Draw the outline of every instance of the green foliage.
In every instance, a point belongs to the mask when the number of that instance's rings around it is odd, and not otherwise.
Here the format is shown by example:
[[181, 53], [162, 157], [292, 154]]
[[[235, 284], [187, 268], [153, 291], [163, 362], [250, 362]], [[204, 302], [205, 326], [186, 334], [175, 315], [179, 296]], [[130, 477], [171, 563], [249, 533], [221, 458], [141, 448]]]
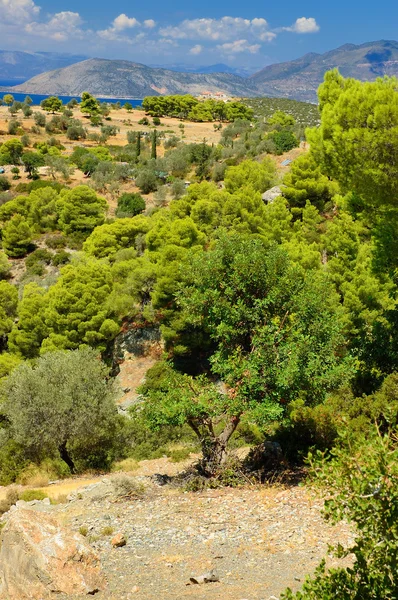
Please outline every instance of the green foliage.
[[[227, 388], [223, 394], [204, 374], [196, 378], [167, 369], [160, 387], [149, 391], [146, 409], [152, 426], [189, 423], [201, 441], [205, 464], [219, 464], [228, 441], [244, 413], [250, 412], [258, 423], [281, 419], [286, 404], [299, 397], [310, 405], [322, 402], [327, 391], [336, 387], [351, 374], [351, 361], [344, 358], [344, 342], [341, 319], [332, 290], [324, 278], [316, 273], [304, 275], [302, 270], [290, 263], [285, 252], [275, 248], [267, 251], [259, 241], [223, 235], [212, 250], [193, 255], [185, 269], [185, 278], [176, 299], [183, 312], [171, 325], [175, 330], [173, 344], [175, 353], [196, 353], [201, 340], [208, 339], [212, 345], [209, 358], [212, 376], [221, 378]], [[227, 424], [218, 438], [213, 434], [214, 418], [227, 417]], [[202, 341], [201, 352], [206, 349]]]
[[135, 247], [135, 243], [138, 236], [147, 233], [149, 229], [149, 221], [144, 217], [139, 215], [132, 218], [126, 218], [118, 220], [112, 223], [108, 223], [96, 228], [84, 243], [84, 250], [87, 254], [98, 258], [107, 257], [111, 257], [122, 248]]
[[299, 146], [299, 141], [295, 135], [291, 131], [284, 130], [280, 131], [275, 131], [269, 134], [268, 135], [268, 139], [272, 140], [275, 146], [276, 152], [279, 155], [292, 149]]
[[319, 210], [323, 210], [325, 206], [330, 207], [330, 203], [332, 199], [338, 192], [338, 185], [322, 174], [320, 167], [310, 152], [299, 157], [293, 162], [291, 169], [284, 179], [283, 195], [288, 199], [290, 206], [301, 209], [305, 207], [307, 200]]
[[53, 113], [60, 112], [62, 108], [63, 105], [62, 100], [55, 96], [51, 96], [49, 97], [44, 99], [41, 103], [41, 108], [46, 111], [49, 112]]
[[93, 96], [87, 92], [83, 92], [81, 101], [80, 105], [80, 109], [83, 114], [87, 114], [89, 116], [94, 116], [100, 113], [100, 104], [98, 100]]
[[235, 192], [247, 186], [251, 186], [255, 190], [259, 192], [264, 192], [276, 184], [276, 171], [275, 164], [270, 159], [266, 158], [261, 163], [248, 160], [244, 161], [235, 167], [231, 167], [226, 171], [225, 178], [225, 187], [230, 192]]
[[16, 314], [18, 299], [18, 292], [16, 287], [5, 281], [0, 281], [0, 340], [8, 333], [11, 331]]
[[74, 232], [80, 232], [86, 236], [96, 227], [104, 223], [107, 204], [105, 199], [96, 195], [92, 189], [86, 186], [79, 186], [70, 190], [62, 190], [57, 201], [57, 209], [59, 212], [59, 225], [61, 230], [67, 234]]
[[48, 353], [39, 359], [34, 367], [25, 363], [16, 368], [3, 384], [4, 403], [2, 408], [9, 420], [13, 439], [34, 457], [39, 459], [45, 454], [54, 456], [59, 455], [73, 471], [75, 467], [74, 458], [81, 457], [84, 450], [90, 455], [95, 447], [98, 454], [98, 462], [107, 465], [117, 444], [118, 416], [114, 401], [115, 393], [112, 383], [107, 379], [107, 371], [92, 349], [84, 349], [79, 351]]
[[0, 192], [8, 191], [11, 187], [11, 185], [8, 179], [4, 176], [0, 176]]
[[15, 214], [3, 228], [2, 231], [2, 240], [3, 248], [8, 257], [19, 258], [25, 256], [31, 247], [32, 243], [32, 232], [30, 227], [24, 216], [19, 214]]
[[124, 193], [118, 199], [118, 206], [116, 212], [116, 217], [132, 217], [139, 214], [144, 211], [146, 206], [145, 201], [140, 194], [134, 193]]
[[313, 600], [339, 598], [343, 599], [376, 600], [383, 598], [397, 598], [398, 586], [396, 576], [396, 559], [398, 548], [398, 456], [396, 427], [383, 434], [378, 430], [368, 435], [367, 439], [352, 440], [342, 433], [342, 446], [334, 449], [329, 460], [323, 459], [322, 455], [316, 456], [312, 463], [318, 483], [327, 490], [330, 498], [325, 505], [324, 516], [334, 525], [344, 520], [355, 527], [355, 539], [351, 547], [336, 546], [333, 551], [338, 558], [353, 556], [353, 565], [346, 568], [341, 567], [327, 570], [323, 560], [313, 576], [307, 579], [301, 591], [295, 594], [288, 590], [280, 597], [285, 600]]
[[397, 145], [389, 143], [398, 134], [398, 98], [396, 92], [397, 83], [395, 78], [380, 78], [373, 82], [362, 82], [351, 79], [345, 79], [336, 70], [326, 73], [324, 82], [318, 90], [321, 114], [321, 126], [319, 131], [312, 131], [310, 138], [311, 146], [324, 171], [339, 182], [344, 191], [352, 191], [360, 195], [369, 207], [379, 206], [385, 204], [394, 206], [398, 191], [398, 176], [397, 172], [398, 156]]
[[249, 108], [240, 102], [235, 101], [227, 103], [211, 99], [203, 101], [200, 101], [188, 94], [189, 95], [163, 96], [149, 96], [144, 98], [142, 105], [145, 111], [153, 117], [170, 116], [200, 122], [217, 120], [234, 121], [238, 119], [251, 119], [253, 115], [253, 111]]
[[107, 305], [107, 300], [112, 290], [112, 285], [110, 267], [105, 263], [92, 259], [85, 258], [78, 262], [69, 264], [64, 267], [58, 280], [49, 290], [45, 298], [44, 319], [48, 333], [42, 344], [41, 352], [60, 348], [74, 349], [84, 344], [98, 347], [104, 351], [107, 342], [115, 337], [119, 331], [119, 327], [116, 321], [112, 319], [111, 310]]
[[241, 101], [253, 110], [256, 118], [261, 118], [268, 121], [276, 112], [280, 111], [288, 115], [291, 115], [298, 124], [304, 127], [313, 127], [319, 124], [319, 113], [317, 105], [298, 101], [284, 98], [260, 98], [252, 98], [244, 99]]
[[157, 190], [159, 183], [159, 181], [154, 171], [147, 169], [141, 169], [136, 179], [136, 183], [140, 190], [144, 194], [148, 194]]

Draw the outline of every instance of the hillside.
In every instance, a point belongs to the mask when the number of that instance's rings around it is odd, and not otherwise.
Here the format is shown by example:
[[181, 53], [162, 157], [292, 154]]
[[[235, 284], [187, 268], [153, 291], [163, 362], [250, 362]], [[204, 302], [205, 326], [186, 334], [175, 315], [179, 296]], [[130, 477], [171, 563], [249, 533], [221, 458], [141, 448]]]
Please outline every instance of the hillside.
[[225, 73], [209, 74], [184, 73], [158, 68], [153, 68], [137, 63], [121, 60], [91, 59], [78, 64], [39, 75], [21, 85], [14, 87], [16, 92], [31, 93], [69, 95], [78, 95], [85, 91], [105, 97], [120, 97], [141, 98], [147, 95], [192, 93], [197, 95], [205, 90], [220, 91], [239, 96], [255, 96], [257, 92], [254, 86], [250, 86], [246, 80], [236, 75]]
[[28, 79], [33, 77], [38, 74], [51, 70], [68, 66], [86, 59], [86, 56], [82, 56], [58, 53], [42, 52], [34, 52], [8, 51], [0, 50], [0, 79]]
[[316, 91], [323, 78], [325, 72], [333, 68], [337, 67], [343, 76], [355, 78], [364, 81], [371, 81], [381, 76], [388, 75], [398, 75], [398, 42], [381, 40], [360, 45], [347, 44], [323, 54], [310, 53], [296, 60], [272, 65], [266, 67], [249, 78], [250, 83], [265, 94], [271, 86], [274, 95], [312, 102], [316, 102]]
[[[78, 95], [85, 91], [99, 96], [141, 98], [147, 95], [191, 93], [197, 95], [206, 90], [213, 92], [222, 91], [234, 96], [254, 97], [263, 96], [288, 98], [310, 102], [316, 102], [316, 91], [326, 71], [337, 67], [344, 76], [366, 81], [385, 75], [398, 75], [398, 41], [378, 41], [358, 45], [348, 44], [323, 54], [310, 53], [296, 60], [268, 66], [246, 79], [234, 73], [208, 72], [180, 72], [176, 70], [149, 67], [141, 64], [123, 60], [91, 59], [38, 75], [21, 85], [14, 87], [15, 91], [25, 93]], [[222, 70], [225, 65], [218, 65]]]

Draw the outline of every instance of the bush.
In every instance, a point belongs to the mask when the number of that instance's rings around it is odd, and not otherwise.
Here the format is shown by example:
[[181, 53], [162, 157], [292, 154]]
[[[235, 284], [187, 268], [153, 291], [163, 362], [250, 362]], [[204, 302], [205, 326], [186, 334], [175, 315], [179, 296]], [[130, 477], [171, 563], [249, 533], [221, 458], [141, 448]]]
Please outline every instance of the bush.
[[[313, 576], [307, 579], [302, 590], [294, 594], [290, 589], [281, 595], [282, 600], [331, 600], [335, 598], [366, 600], [394, 599], [398, 597], [398, 580], [396, 576], [396, 562], [398, 550], [398, 461], [397, 428], [392, 426], [384, 435], [375, 427], [370, 434], [357, 440], [350, 438], [345, 431], [340, 436], [340, 443], [328, 459], [319, 453], [312, 461], [312, 468], [315, 480], [330, 497], [325, 504], [324, 517], [334, 525], [342, 521], [346, 521], [355, 527], [355, 540], [351, 546], [345, 548], [340, 544], [333, 548], [333, 554], [339, 558], [350, 557], [351, 566], [347, 568], [338, 568], [327, 570], [323, 560]], [[385, 416], [388, 421], [388, 411]]]
[[270, 139], [274, 142], [276, 149], [276, 154], [281, 154], [299, 146], [299, 142], [295, 135], [290, 131], [276, 131], [268, 134], [268, 139]]
[[78, 126], [74, 125], [69, 127], [68, 128], [66, 132], [66, 137], [70, 140], [75, 141], [86, 138], [86, 133], [85, 129], [81, 126]]
[[55, 236], [50, 236], [46, 238], [45, 242], [48, 248], [53, 249], [63, 249], [67, 245], [65, 237], [62, 235], [53, 235]]
[[0, 192], [8, 191], [11, 187], [11, 185], [9, 181], [5, 176], [1, 175], [0, 176]]
[[127, 475], [119, 474], [121, 475], [116, 475], [111, 478], [111, 482], [114, 488], [115, 492], [118, 497], [128, 498], [133, 497], [142, 496], [145, 490], [143, 484], [138, 482], [134, 478]]
[[141, 118], [138, 122], [138, 124], [146, 126], [149, 126], [150, 124], [150, 122], [148, 118], [146, 117]]
[[40, 490], [26, 490], [19, 494], [19, 499], [28, 502], [35, 500], [43, 500], [49, 496]]
[[139, 214], [145, 210], [146, 206], [145, 200], [140, 194], [136, 193], [124, 193], [118, 200], [118, 206], [116, 212], [116, 217], [132, 217]]
[[136, 179], [136, 184], [140, 189], [143, 194], [148, 194], [157, 190], [158, 186], [158, 180], [155, 173], [148, 169], [142, 169], [139, 173]]
[[53, 255], [52, 260], [52, 265], [54, 266], [58, 266], [66, 264], [70, 262], [71, 256], [71, 254], [63, 250], [62, 250]]

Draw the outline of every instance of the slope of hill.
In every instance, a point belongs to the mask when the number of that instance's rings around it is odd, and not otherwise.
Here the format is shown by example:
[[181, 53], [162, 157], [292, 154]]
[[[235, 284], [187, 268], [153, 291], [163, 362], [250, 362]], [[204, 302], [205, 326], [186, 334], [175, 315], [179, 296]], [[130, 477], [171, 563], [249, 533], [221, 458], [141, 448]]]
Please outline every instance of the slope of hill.
[[310, 53], [296, 60], [268, 66], [250, 77], [249, 81], [261, 92], [265, 93], [271, 87], [275, 95], [313, 102], [316, 102], [316, 89], [322, 81], [325, 72], [333, 68], [337, 67], [343, 76], [356, 78], [363, 81], [375, 79], [380, 76], [389, 75], [398, 75], [398, 41], [383, 41], [371, 42], [360, 45], [346, 44], [334, 50], [321, 54]]
[[74, 65], [39, 75], [14, 88], [15, 92], [66, 95], [78, 95], [85, 91], [104, 97], [118, 97], [141, 98], [147, 95], [175, 94], [186, 93], [199, 94], [207, 89], [213, 92], [221, 91], [238, 96], [254, 96], [258, 94], [254, 85], [249, 84], [247, 80], [234, 74], [220, 73], [213, 74], [183, 73], [157, 68], [151, 68], [141, 64], [122, 60], [90, 59]]
[[102, 97], [141, 98], [147, 95], [178, 94], [191, 93], [197, 95], [206, 90], [213, 92], [221, 91], [234, 96], [253, 97], [259, 96], [280, 97], [312, 102], [317, 102], [316, 91], [326, 71], [338, 67], [343, 76], [365, 80], [371, 80], [384, 75], [398, 75], [398, 41], [379, 41], [358, 45], [348, 44], [323, 54], [311, 53], [293, 61], [271, 65], [246, 79], [234, 73], [208, 72], [180, 72], [169, 69], [149, 67], [141, 64], [123, 60], [91, 59], [63, 68], [41, 74], [14, 88], [15, 92], [44, 94], [79, 95], [85, 90]]
[[60, 53], [9, 51], [0, 50], [0, 79], [28, 79], [33, 77], [38, 74], [51, 70], [68, 66], [84, 60], [88, 57], [84, 56], [78, 56]]

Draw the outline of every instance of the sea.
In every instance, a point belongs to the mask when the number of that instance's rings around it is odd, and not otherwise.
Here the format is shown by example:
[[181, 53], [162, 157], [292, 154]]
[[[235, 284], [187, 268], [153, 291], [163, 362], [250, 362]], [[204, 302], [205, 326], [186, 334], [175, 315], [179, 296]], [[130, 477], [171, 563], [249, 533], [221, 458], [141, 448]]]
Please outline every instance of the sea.
[[[0, 79], [0, 98], [1, 98], [8, 93], [12, 94], [15, 100], [18, 101], [23, 102], [28, 94], [33, 100], [33, 105], [39, 105], [41, 101], [50, 96], [50, 95], [29, 94], [23, 93], [17, 93], [12, 90], [12, 87], [24, 83], [24, 80], [4, 80]], [[116, 98], [97, 98], [101, 101], [109, 103], [115, 103], [119, 102], [123, 106], [127, 101], [133, 106], [140, 106], [142, 102], [142, 99]], [[73, 98], [80, 100], [80, 96], [58, 96], [63, 102], [65, 104]]]

